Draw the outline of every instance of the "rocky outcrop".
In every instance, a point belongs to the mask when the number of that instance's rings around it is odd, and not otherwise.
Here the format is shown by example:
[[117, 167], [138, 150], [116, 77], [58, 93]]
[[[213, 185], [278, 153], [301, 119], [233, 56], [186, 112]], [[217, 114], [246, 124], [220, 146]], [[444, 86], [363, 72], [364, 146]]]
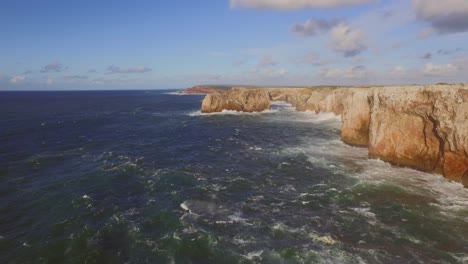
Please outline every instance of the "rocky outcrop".
[[213, 94], [208, 94], [205, 98], [202, 103], [202, 107], [201, 112], [206, 113], [221, 112], [225, 110], [248, 112], [257, 112], [271, 109], [269, 93], [263, 89], [253, 89], [233, 88], [227, 91], [223, 91]]
[[269, 101], [288, 101], [300, 111], [331, 112], [342, 116], [342, 126], [341, 135], [343, 142], [352, 145], [369, 147], [370, 158], [378, 158], [394, 164], [415, 168], [420, 170], [439, 173], [452, 180], [461, 182], [468, 187], [468, 87], [461, 85], [409, 86], [364, 87], [326, 87], [304, 88], [259, 88], [255, 89], [239, 88], [206, 96], [202, 106], [202, 112], [219, 112], [225, 109], [250, 112], [255, 111], [262, 111], [270, 108]]

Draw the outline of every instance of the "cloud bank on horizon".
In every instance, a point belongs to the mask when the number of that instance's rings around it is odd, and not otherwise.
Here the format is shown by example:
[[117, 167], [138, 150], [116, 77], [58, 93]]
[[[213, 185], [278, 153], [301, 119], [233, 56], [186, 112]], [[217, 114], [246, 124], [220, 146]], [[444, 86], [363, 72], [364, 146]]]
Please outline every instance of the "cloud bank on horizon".
[[[324, 84], [343, 85], [396, 84], [450, 82], [468, 82], [468, 0], [227, 0], [222, 4], [216, 0], [205, 1], [182, 6], [175, 3], [167, 3], [144, 0], [139, 6], [117, 1], [111, 13], [105, 3], [96, 4], [90, 0], [84, 0], [78, 4], [47, 0], [39, 10], [35, 5], [26, 6], [20, 3], [9, 3], [0, 12], [0, 28], [6, 37], [0, 45], [2, 56], [0, 63], [0, 90], [77, 89], [182, 88], [198, 84], [316, 85]], [[92, 13], [83, 7], [94, 8]]]

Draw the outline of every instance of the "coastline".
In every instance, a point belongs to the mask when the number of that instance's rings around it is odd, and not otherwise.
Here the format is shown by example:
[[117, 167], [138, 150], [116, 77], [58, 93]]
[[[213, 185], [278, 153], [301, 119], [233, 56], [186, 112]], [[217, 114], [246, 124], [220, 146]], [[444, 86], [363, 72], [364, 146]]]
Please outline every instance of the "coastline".
[[346, 144], [368, 148], [369, 158], [378, 159], [400, 166], [410, 167], [418, 170], [440, 174], [446, 178], [458, 182], [468, 188], [468, 84], [446, 85], [377, 86], [373, 87], [340, 87], [328, 86], [298, 88], [284, 87], [241, 87], [221, 88], [214, 86], [197, 86], [188, 90], [207, 94], [202, 104], [201, 111], [205, 113], [220, 112], [224, 110], [231, 110], [245, 112], [256, 112], [270, 109], [273, 101], [284, 101], [293, 105], [297, 111], [313, 111], [317, 113], [333, 113], [342, 117], [341, 139]]

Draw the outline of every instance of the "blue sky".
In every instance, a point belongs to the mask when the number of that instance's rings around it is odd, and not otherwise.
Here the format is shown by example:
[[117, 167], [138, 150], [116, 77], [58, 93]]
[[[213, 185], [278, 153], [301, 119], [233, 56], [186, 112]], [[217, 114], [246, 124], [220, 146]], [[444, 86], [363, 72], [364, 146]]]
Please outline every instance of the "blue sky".
[[133, 89], [183, 88], [199, 84], [315, 85], [325, 84], [352, 85], [453, 82], [468, 82], [468, 0], [243, 0], [115, 1], [1, 0], [0, 5], [0, 90]]

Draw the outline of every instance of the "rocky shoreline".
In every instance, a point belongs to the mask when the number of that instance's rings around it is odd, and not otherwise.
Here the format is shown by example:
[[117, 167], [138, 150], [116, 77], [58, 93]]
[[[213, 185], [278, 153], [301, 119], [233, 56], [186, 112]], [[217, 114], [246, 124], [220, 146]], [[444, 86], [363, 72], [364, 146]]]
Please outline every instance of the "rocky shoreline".
[[361, 87], [321, 87], [299, 88], [264, 87], [233, 87], [229, 89], [211, 89], [203, 101], [201, 111], [207, 113], [229, 110], [252, 112], [270, 109], [270, 101], [285, 101], [292, 104], [299, 111], [332, 112], [342, 117], [341, 137], [344, 143], [368, 148], [370, 158], [377, 158], [397, 165], [411, 167], [419, 170], [438, 173], [451, 180], [458, 181], [468, 188], [468, 85], [458, 84], [454, 85], [396, 86]]

